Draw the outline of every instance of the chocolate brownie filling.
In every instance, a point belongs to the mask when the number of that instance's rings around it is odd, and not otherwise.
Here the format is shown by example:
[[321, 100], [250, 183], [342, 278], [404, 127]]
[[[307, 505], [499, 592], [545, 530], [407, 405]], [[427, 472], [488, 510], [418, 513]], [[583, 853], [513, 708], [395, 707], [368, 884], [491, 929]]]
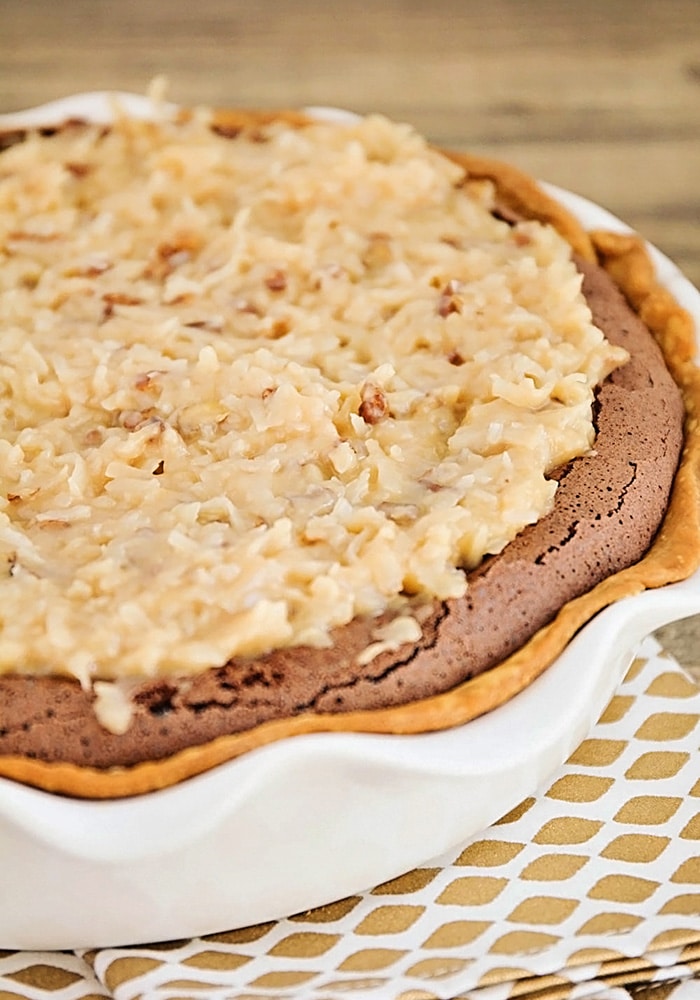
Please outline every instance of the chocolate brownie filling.
[[188, 746], [197, 746], [226, 734], [247, 730], [267, 720], [291, 717], [306, 712], [335, 713], [403, 704], [445, 691], [501, 662], [554, 616], [563, 605], [617, 571], [638, 561], [649, 547], [665, 513], [682, 444], [683, 402], [655, 341], [603, 270], [581, 261], [585, 294], [597, 323], [612, 343], [626, 347], [632, 359], [609, 377], [597, 393], [595, 454], [577, 459], [555, 474], [560, 483], [553, 510], [470, 574], [467, 596], [423, 608], [421, 640], [379, 653], [364, 665], [357, 659], [372, 641], [378, 621], [356, 620], [334, 632], [332, 650], [291, 646], [251, 660], [240, 658], [183, 680], [167, 678], [142, 683], [132, 690], [134, 710], [130, 726], [124, 735], [111, 734], [100, 725], [92, 709], [92, 696], [77, 681], [56, 677], [0, 676], [0, 754], [105, 768], [165, 758]]

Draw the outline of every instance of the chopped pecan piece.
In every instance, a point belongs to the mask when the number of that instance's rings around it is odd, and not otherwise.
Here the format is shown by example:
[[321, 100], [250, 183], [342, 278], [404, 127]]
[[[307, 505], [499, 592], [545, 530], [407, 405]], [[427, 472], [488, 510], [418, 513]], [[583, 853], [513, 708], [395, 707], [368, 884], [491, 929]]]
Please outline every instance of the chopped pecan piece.
[[516, 226], [512, 230], [512, 239], [516, 246], [522, 247], [527, 246], [532, 244], [532, 238], [529, 234]]
[[97, 447], [103, 443], [103, 431], [99, 428], [93, 428], [85, 434], [84, 442], [87, 447]]
[[114, 313], [114, 307], [118, 305], [140, 305], [143, 301], [141, 298], [118, 292], [106, 293], [101, 297], [105, 305], [103, 314], [106, 319]]
[[164, 241], [157, 246], [144, 272], [144, 277], [156, 280], [164, 280], [178, 267], [188, 262], [194, 253], [200, 249], [202, 242], [200, 237], [194, 233], [182, 232], [170, 241]]
[[247, 298], [242, 297], [236, 299], [233, 303], [233, 308], [238, 312], [253, 315], [258, 317], [262, 317], [262, 311], [256, 304]]
[[379, 387], [371, 383], [365, 383], [362, 388], [361, 393], [361, 402], [358, 411], [359, 414], [366, 423], [372, 425], [377, 424], [388, 415], [389, 411], [388, 403], [385, 395]]
[[103, 258], [99, 258], [95, 257], [79, 265], [68, 268], [64, 273], [66, 277], [96, 277], [110, 269], [113, 266], [111, 262]]
[[285, 271], [279, 268], [273, 270], [268, 273], [264, 280], [266, 287], [273, 292], [281, 292], [287, 289], [287, 276]]
[[286, 318], [279, 318], [272, 321], [270, 326], [264, 331], [264, 335], [271, 340], [279, 339], [289, 333], [292, 326]]
[[463, 301], [458, 293], [461, 287], [461, 283], [452, 278], [444, 287], [438, 300], [437, 309], [438, 315], [444, 318], [453, 313], [461, 313], [462, 309]]
[[154, 385], [158, 377], [164, 374], [164, 372], [160, 370], [152, 370], [139, 375], [134, 381], [134, 387], [140, 391], [147, 391], [154, 388]]
[[93, 167], [89, 164], [81, 162], [66, 162], [63, 167], [76, 178], [82, 178], [88, 175], [92, 171]]
[[154, 410], [151, 408], [143, 411], [137, 410], [125, 410], [120, 412], [118, 420], [119, 424], [127, 430], [131, 431], [138, 430], [151, 420]]
[[211, 332], [222, 332], [224, 325], [223, 317], [214, 316], [199, 320], [194, 320], [184, 323], [184, 326], [190, 328], [205, 329]]

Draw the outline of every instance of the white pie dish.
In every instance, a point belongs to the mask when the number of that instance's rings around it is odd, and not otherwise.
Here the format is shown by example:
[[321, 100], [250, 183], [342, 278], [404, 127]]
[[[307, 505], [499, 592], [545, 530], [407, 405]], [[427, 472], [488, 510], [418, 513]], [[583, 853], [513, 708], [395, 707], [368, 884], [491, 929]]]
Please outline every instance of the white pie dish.
[[[445, 851], [485, 827], [530, 794], [564, 761], [594, 724], [627, 667], [637, 641], [661, 624], [700, 612], [700, 572], [687, 581], [624, 600], [601, 613], [585, 627], [544, 675], [510, 702], [486, 716], [453, 730], [420, 736], [321, 734], [298, 737], [270, 745], [165, 791], [113, 802], [86, 802], [63, 798], [0, 779], [0, 841], [5, 871], [0, 923], [0, 947], [39, 950], [116, 945], [197, 935], [278, 918], [371, 887]], [[111, 94], [78, 95], [29, 112], [0, 117], [0, 131], [30, 125], [55, 125], [72, 116], [108, 122], [114, 106]], [[700, 295], [666, 257], [651, 249], [662, 281], [700, 323]], [[588, 228], [627, 229], [619, 220], [581, 197], [548, 187]], [[129, 113], [148, 116], [152, 105], [134, 95], [116, 95]], [[320, 116], [338, 116], [333, 109], [312, 109]]]

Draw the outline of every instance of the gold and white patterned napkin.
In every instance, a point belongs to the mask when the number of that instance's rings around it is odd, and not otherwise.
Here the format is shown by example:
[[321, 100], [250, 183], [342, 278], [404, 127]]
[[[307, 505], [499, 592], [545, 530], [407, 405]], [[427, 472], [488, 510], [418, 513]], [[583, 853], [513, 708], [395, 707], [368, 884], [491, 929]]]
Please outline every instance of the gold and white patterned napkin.
[[199, 939], [80, 953], [0, 952], [0, 1000], [92, 1000], [97, 997], [118, 1000], [345, 1000], [498, 1000], [519, 997], [543, 1000], [691, 1000], [700, 994], [700, 896], [700, 690], [651, 637], [643, 642], [625, 679], [590, 736], [540, 791], [459, 849], [372, 890], [290, 918]]

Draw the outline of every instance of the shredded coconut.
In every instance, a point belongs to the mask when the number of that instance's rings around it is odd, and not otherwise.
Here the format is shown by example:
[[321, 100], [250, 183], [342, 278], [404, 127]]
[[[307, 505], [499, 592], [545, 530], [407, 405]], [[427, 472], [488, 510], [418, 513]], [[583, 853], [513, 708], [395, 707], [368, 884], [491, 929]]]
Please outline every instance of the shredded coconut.
[[331, 630], [357, 616], [404, 608], [410, 597], [454, 598], [466, 592], [465, 572], [548, 511], [556, 487], [547, 472], [593, 446], [592, 389], [625, 358], [594, 328], [567, 245], [553, 229], [529, 221], [511, 227], [491, 214], [492, 192], [482, 184], [469, 191], [461, 170], [408, 129], [375, 116], [352, 124], [273, 125], [223, 137], [200, 115], [186, 123], [119, 121], [109, 130], [72, 125], [51, 136], [32, 134], [0, 155], [0, 549], [7, 568], [0, 581], [0, 671], [62, 672], [90, 680], [191, 672], [287, 644], [329, 645]]
[[370, 662], [381, 653], [388, 651], [395, 651], [405, 644], [418, 642], [422, 635], [422, 629], [420, 624], [414, 617], [406, 615], [395, 617], [385, 624], [374, 629], [372, 633], [372, 642], [357, 656], [356, 661], [358, 665], [364, 665]]

